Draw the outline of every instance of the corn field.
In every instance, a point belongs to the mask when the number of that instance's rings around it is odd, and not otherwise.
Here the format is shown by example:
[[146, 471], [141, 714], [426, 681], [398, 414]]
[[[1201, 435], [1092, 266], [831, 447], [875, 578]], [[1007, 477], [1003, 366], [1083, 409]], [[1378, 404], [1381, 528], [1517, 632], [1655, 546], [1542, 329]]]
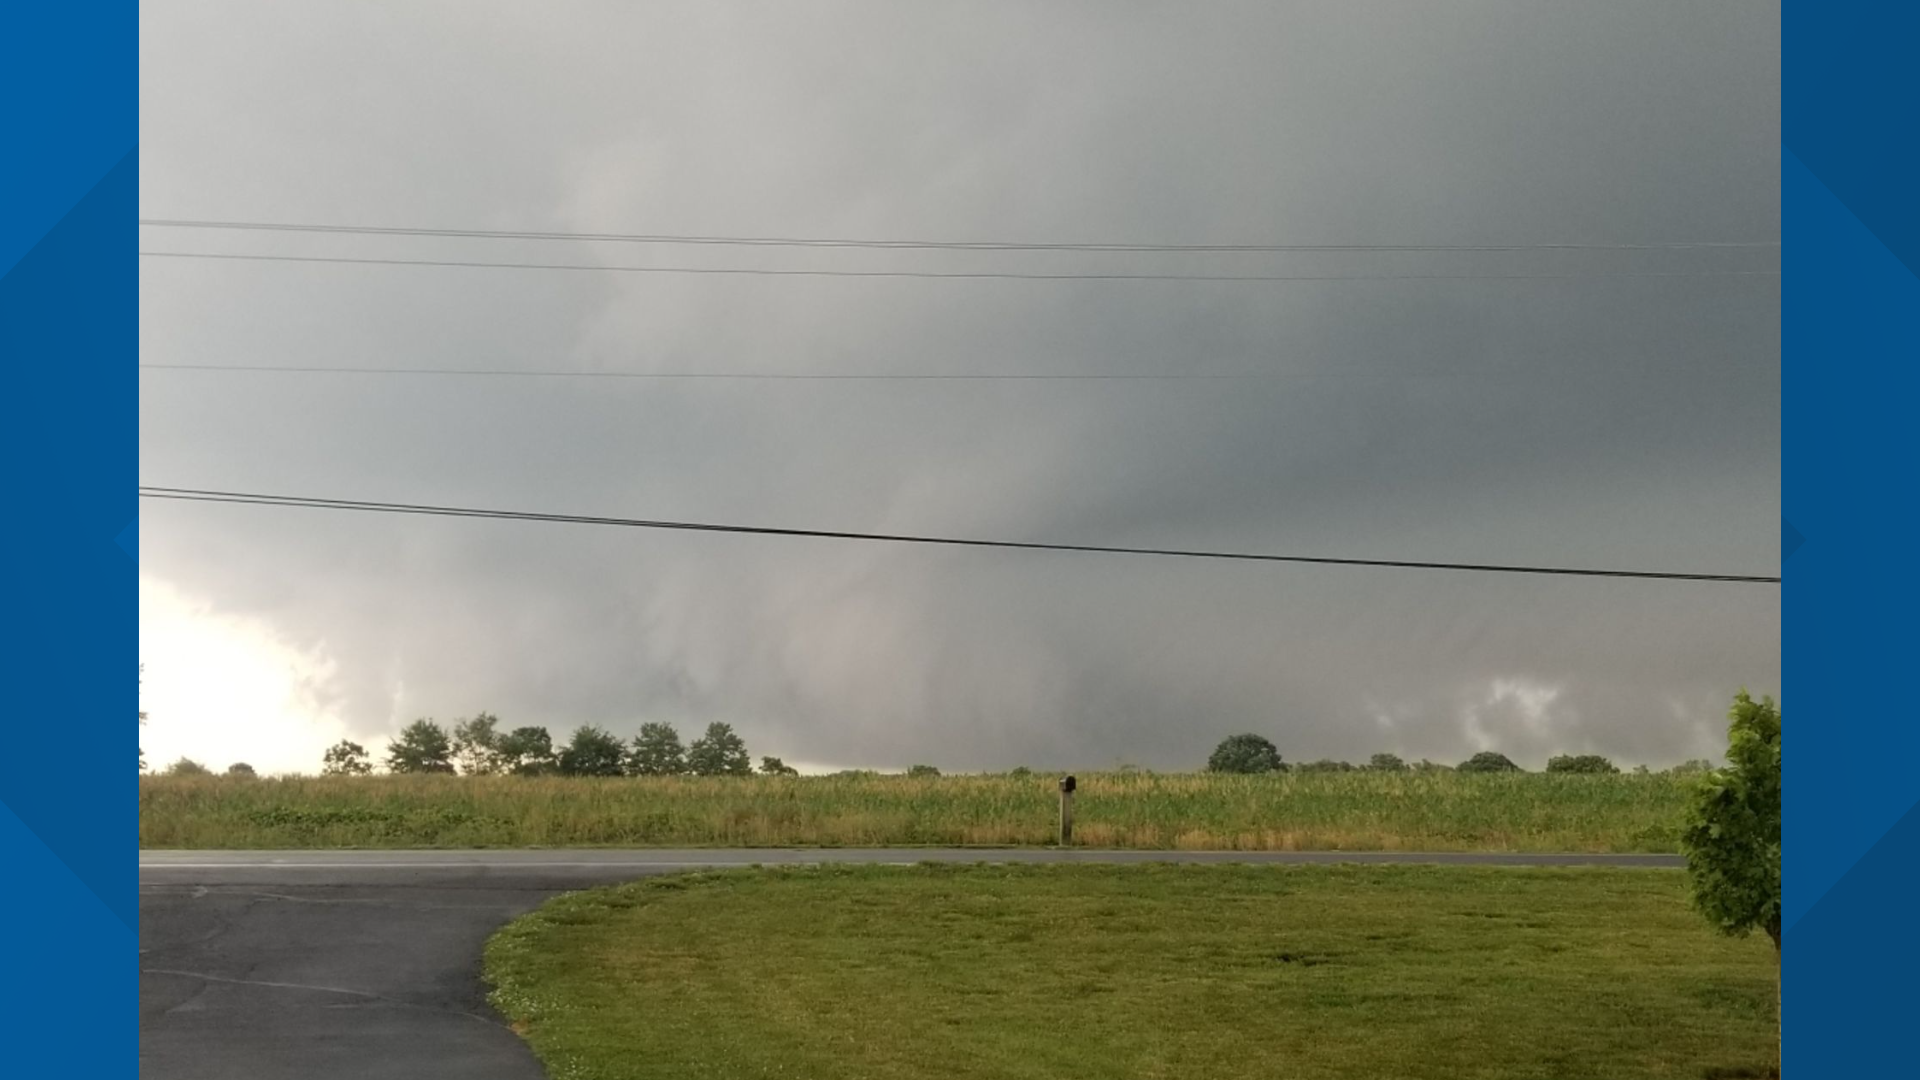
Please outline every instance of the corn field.
[[[1042, 846], [1057, 842], [1058, 793], [1055, 776], [1037, 775], [585, 778], [438, 775], [253, 779], [225, 777], [141, 777], [139, 842], [143, 848], [189, 848], [687, 846]], [[1689, 779], [1677, 776], [1354, 772], [1249, 776], [1128, 772], [1081, 775], [1075, 799], [1074, 846], [1102, 848], [1244, 850], [1672, 852]]]

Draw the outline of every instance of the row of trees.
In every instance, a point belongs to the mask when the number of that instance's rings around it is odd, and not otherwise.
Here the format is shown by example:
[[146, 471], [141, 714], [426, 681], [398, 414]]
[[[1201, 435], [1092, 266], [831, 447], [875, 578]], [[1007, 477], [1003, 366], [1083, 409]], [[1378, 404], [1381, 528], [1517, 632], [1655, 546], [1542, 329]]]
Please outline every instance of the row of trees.
[[[744, 745], [726, 724], [711, 725], [706, 735], [684, 750], [670, 725], [647, 723], [629, 748], [612, 735], [592, 726], [577, 729], [571, 741], [556, 753], [545, 728], [526, 727], [499, 734], [488, 728], [460, 730], [476, 721], [460, 722], [451, 735], [429, 721], [418, 721], [406, 729], [390, 750], [386, 765], [391, 772], [538, 775], [748, 775], [757, 770], [747, 766]], [[1289, 764], [1257, 747], [1249, 754], [1243, 744], [1224, 755], [1217, 749], [1207, 771], [1236, 773], [1421, 772], [1524, 772], [1503, 755], [1485, 751], [1454, 767], [1425, 760], [1409, 764], [1392, 753], [1374, 754], [1364, 766], [1331, 759]], [[366, 775], [375, 767], [363, 745], [344, 740], [324, 752], [323, 775]], [[1599, 754], [1550, 758], [1546, 773], [1619, 774], [1621, 770]], [[160, 771], [167, 776], [209, 776], [215, 770], [183, 757]], [[1713, 770], [1710, 762], [1695, 759], [1662, 771], [1666, 775], [1703, 775]], [[797, 771], [776, 757], [761, 757], [760, 775], [797, 775]], [[939, 768], [917, 763], [905, 772], [912, 778], [939, 777]], [[250, 777], [257, 775], [250, 763], [236, 762], [224, 770], [227, 776]], [[1015, 777], [1031, 776], [1035, 771], [1024, 766], [1011, 771]], [[839, 775], [879, 775], [867, 770], [850, 770]], [[1644, 764], [1632, 770], [1638, 775], [1650, 772]]]
[[[161, 771], [162, 775], [173, 776], [209, 776], [214, 774], [214, 770], [191, 758], [181, 757]], [[227, 776], [243, 778], [252, 778], [257, 776], [256, 770], [249, 764], [244, 762], [235, 762], [224, 771]], [[142, 770], [146, 769], [142, 754]]]
[[[470, 720], [457, 722], [450, 733], [431, 720], [419, 720], [405, 728], [389, 748], [385, 766], [394, 773], [626, 776], [697, 775], [753, 775], [743, 740], [725, 723], [710, 724], [705, 734], [686, 747], [671, 724], [647, 723], [629, 744], [592, 724], [576, 729], [568, 743], [556, 750], [545, 727], [523, 727], [501, 732], [496, 718], [484, 713]], [[1330, 759], [1288, 764], [1268, 739], [1245, 733], [1225, 739], [1208, 759], [1207, 771], [1225, 773], [1445, 772], [1494, 773], [1525, 771], [1503, 755], [1486, 750], [1452, 766], [1424, 760], [1410, 764], [1392, 753], [1376, 753], [1363, 765]], [[322, 775], [366, 775], [375, 769], [368, 751], [360, 744], [346, 739], [324, 752]], [[1604, 756], [1590, 754], [1553, 756], [1543, 770], [1549, 773], [1618, 774], [1622, 771]], [[183, 757], [161, 771], [168, 776], [212, 776], [213, 769]], [[1710, 761], [1692, 760], [1662, 771], [1663, 775], [1703, 775], [1713, 770]], [[797, 775], [797, 770], [769, 755], [760, 759], [760, 775]], [[912, 778], [938, 777], [940, 769], [919, 763], [905, 773]], [[247, 777], [256, 775], [249, 763], [229, 765], [225, 775]], [[1012, 775], [1031, 775], [1033, 770], [1021, 766]], [[1635, 774], [1649, 774], [1648, 766], [1635, 766]]]
[[[595, 725], [579, 726], [564, 745], [556, 747], [546, 727], [524, 726], [502, 731], [497, 717], [484, 713], [456, 722], [450, 731], [429, 718], [408, 724], [390, 744], [384, 763], [389, 772], [407, 774], [628, 776], [700, 775], [704, 776], [751, 775], [754, 771], [744, 740], [726, 723], [711, 723], [702, 736], [685, 745], [671, 723], [645, 723], [631, 743]], [[324, 752], [322, 773], [326, 775], [365, 775], [374, 767], [364, 746], [344, 740]], [[765, 775], [793, 775], [798, 772], [776, 757], [761, 757], [759, 772]]]
[[[1521, 772], [1525, 770], [1504, 755], [1491, 751], [1481, 751], [1457, 765], [1446, 765], [1425, 760], [1410, 764], [1392, 753], [1375, 753], [1364, 766], [1331, 759], [1293, 764], [1286, 763], [1275, 745], [1263, 736], [1247, 733], [1228, 737], [1216, 747], [1206, 763], [1209, 772], [1256, 774], [1290, 771], [1303, 773], [1368, 771], [1379, 772], [1418, 772], [1455, 771], [1469, 773]], [[1622, 771], [1605, 756], [1591, 754], [1554, 756], [1547, 761], [1546, 773], [1616, 774]], [[1710, 762], [1695, 759], [1664, 771], [1671, 775], [1698, 775], [1711, 770]], [[1635, 767], [1634, 772], [1645, 775], [1649, 769], [1644, 765]]]

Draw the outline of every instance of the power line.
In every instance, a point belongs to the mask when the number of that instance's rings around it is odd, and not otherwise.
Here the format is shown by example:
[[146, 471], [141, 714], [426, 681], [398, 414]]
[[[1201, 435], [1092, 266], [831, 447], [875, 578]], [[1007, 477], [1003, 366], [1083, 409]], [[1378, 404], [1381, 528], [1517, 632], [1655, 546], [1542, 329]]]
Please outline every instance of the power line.
[[172, 363], [140, 363], [140, 370], [207, 372], [438, 377], [475, 377], [589, 379], [752, 381], [1248, 381], [1324, 377], [1352, 377], [1345, 372], [1093, 372], [1071, 373], [986, 372], [878, 372], [660, 371], [495, 369]]
[[1629, 243], [1428, 244], [1420, 245], [1356, 244], [1164, 244], [1117, 242], [944, 241], [904, 239], [872, 239], [569, 232], [416, 227], [393, 227], [311, 223], [246, 222], [187, 219], [140, 219], [141, 226], [209, 230], [284, 232], [389, 236], [682, 245], [984, 251], [1047, 251], [1156, 253], [1418, 252], [1506, 252], [1544, 250], [1598, 250], [1603, 251], [1767, 249], [1781, 247], [1780, 241], [1692, 241]]
[[333, 499], [201, 489], [141, 486], [138, 497], [151, 499], [568, 524], [580, 524], [678, 531], [871, 541], [897, 543], [1082, 553], [1153, 555], [1203, 559], [1544, 575], [1759, 584], [1779, 584], [1780, 577], [1593, 569], [1521, 565], [1348, 558], [961, 538], [832, 530], [799, 529], [515, 511], [418, 504]]
[[1315, 282], [1425, 280], [1498, 280], [1781, 276], [1778, 270], [1627, 271], [1584, 273], [1416, 273], [1331, 275], [1293, 274], [1245, 275], [1125, 273], [1060, 273], [961, 271], [926, 271], [624, 266], [562, 263], [507, 262], [164, 251], [139, 251], [141, 257], [158, 258], [291, 263], [575, 271], [653, 274], [875, 278], [1240, 282]]
[[141, 371], [231, 374], [581, 380], [728, 382], [1060, 382], [1160, 383], [1164, 382], [1275, 383], [1309, 380], [1455, 380], [1463, 378], [1519, 378], [1533, 373], [1526, 369], [1497, 368], [1395, 371], [1339, 370], [1149, 372], [1025, 372], [1011, 371], [951, 372], [761, 371], [741, 370], [705, 371], [683, 370], [652, 371], [569, 369], [396, 367], [343, 365], [154, 363], [137, 364]]

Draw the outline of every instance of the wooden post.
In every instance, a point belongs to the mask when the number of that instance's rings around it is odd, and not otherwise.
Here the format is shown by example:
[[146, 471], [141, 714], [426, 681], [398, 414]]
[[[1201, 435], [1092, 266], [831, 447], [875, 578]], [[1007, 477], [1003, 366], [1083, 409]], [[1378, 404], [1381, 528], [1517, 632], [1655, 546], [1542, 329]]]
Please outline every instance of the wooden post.
[[1060, 781], [1060, 798], [1059, 843], [1061, 847], [1071, 846], [1072, 822], [1072, 802], [1076, 784], [1075, 777], [1069, 776]]

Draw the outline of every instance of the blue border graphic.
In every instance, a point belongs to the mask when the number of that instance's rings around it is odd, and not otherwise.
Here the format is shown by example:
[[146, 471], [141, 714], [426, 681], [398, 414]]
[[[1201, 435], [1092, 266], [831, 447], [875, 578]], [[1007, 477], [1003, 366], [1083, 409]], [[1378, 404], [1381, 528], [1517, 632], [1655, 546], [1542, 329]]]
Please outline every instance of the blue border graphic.
[[1902, 692], [1913, 653], [1916, 586], [1904, 558], [1912, 554], [1912, 405], [1920, 347], [1920, 206], [1915, 193], [1920, 78], [1908, 64], [1920, 36], [1920, 9], [1908, 3], [1786, 4], [1783, 25], [1783, 509], [1801, 541], [1783, 565], [1783, 654], [1795, 691], [1782, 705], [1795, 722], [1795, 744], [1785, 759], [1792, 799], [1784, 821], [1784, 1013], [1788, 1019], [1783, 1076], [1914, 1075], [1909, 1035], [1920, 944], [1904, 920], [1920, 878], [1920, 726], [1904, 707]]
[[116, 539], [134, 521], [137, 448], [137, 268], [138, 6], [124, 3], [9, 5], [0, 23], [0, 357], [6, 376], [0, 455], [11, 503], [5, 529], [7, 642], [0, 663], [8, 689], [9, 751], [0, 754], [0, 927], [5, 927], [0, 1010], [14, 1030], [1, 1071], [17, 1077], [127, 1077], [137, 1068], [134, 961], [137, 940], [132, 767], [137, 649], [137, 569]]
[[[14, 741], [0, 759], [0, 855], [8, 869], [0, 916], [9, 931], [0, 1008], [21, 1035], [7, 1046], [8, 1072], [23, 1076], [123, 1076], [135, 1065], [133, 952], [137, 936], [126, 712], [134, 711], [137, 617], [134, 536], [136, 468], [138, 5], [125, 3], [12, 5], [0, 19], [0, 82], [6, 167], [0, 174], [0, 350], [9, 378], [0, 448], [14, 508], [7, 530], [11, 643], [3, 655]], [[1787, 1068], [1793, 1075], [1905, 1075], [1913, 1059], [1905, 1041], [1920, 940], [1900, 916], [1920, 879], [1920, 732], [1903, 699], [1916, 587], [1897, 557], [1909, 550], [1912, 401], [1920, 339], [1920, 200], [1914, 196], [1920, 78], [1904, 63], [1920, 35], [1920, 7], [1890, 2], [1797, 3], [1785, 5], [1782, 186], [1785, 248], [1783, 528], [1783, 650], [1794, 679], [1793, 805], [1787, 819], [1786, 964]]]

